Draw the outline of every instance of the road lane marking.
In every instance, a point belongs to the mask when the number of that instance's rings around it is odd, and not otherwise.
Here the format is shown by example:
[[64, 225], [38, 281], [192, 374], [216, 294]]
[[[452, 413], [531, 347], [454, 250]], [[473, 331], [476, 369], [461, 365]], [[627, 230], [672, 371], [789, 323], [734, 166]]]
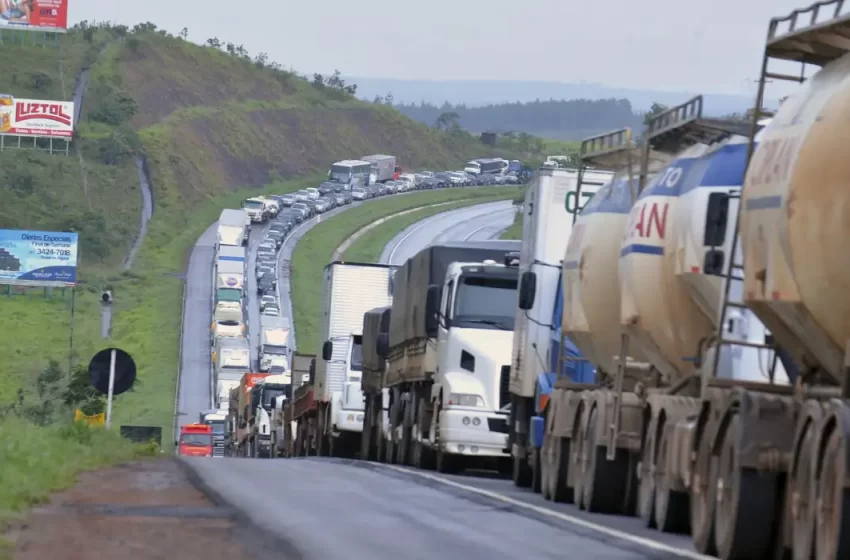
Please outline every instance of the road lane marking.
[[512, 505], [535, 513], [553, 518], [621, 540], [663, 553], [694, 560], [717, 560], [716, 557], [704, 555], [697, 552], [679, 548], [646, 538], [635, 535], [557, 511], [525, 502], [502, 494], [453, 481], [436, 475], [388, 464], [373, 463], [382, 467], [398, 472], [416, 476]]

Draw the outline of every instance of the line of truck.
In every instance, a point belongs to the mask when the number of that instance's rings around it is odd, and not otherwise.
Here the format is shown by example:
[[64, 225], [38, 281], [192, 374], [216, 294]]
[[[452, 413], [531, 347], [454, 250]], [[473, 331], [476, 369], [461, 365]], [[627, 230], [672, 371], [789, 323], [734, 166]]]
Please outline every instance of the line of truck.
[[[358, 263], [332, 263], [326, 268], [321, 349], [296, 358], [306, 374], [290, 401], [280, 402], [275, 450], [282, 455], [351, 455], [359, 428], [359, 456], [451, 472], [487, 461], [510, 473], [515, 484], [541, 493], [548, 500], [573, 503], [588, 512], [633, 515], [661, 531], [691, 533], [696, 551], [728, 560], [762, 558], [837, 559], [850, 557], [850, 515], [846, 515], [850, 439], [850, 301], [844, 291], [850, 263], [846, 247], [850, 190], [844, 186], [845, 104], [850, 95], [850, 47], [842, 38], [849, 25], [840, 0], [827, 0], [770, 21], [756, 105], [749, 122], [704, 118], [700, 96], [651, 118], [639, 143], [626, 128], [583, 140], [578, 170], [540, 168], [526, 194], [522, 248], [492, 245], [493, 254], [471, 244], [427, 248], [398, 268]], [[801, 78], [770, 69], [778, 61], [792, 61], [822, 68], [773, 115], [762, 108], [766, 83]], [[373, 295], [362, 275], [377, 269]]]

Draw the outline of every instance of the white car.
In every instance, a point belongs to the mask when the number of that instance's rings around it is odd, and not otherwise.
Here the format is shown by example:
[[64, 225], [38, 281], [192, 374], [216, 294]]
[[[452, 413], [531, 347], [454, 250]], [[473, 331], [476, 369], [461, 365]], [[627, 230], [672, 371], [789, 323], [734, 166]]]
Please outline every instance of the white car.
[[261, 314], [267, 316], [276, 316], [274, 317], [280, 316], [280, 312], [278, 306], [275, 304], [268, 304], [262, 309]]
[[319, 198], [320, 194], [319, 190], [316, 188], [308, 188], [307, 187], [306, 192], [311, 200], [315, 200]]
[[264, 295], [260, 301], [260, 311], [264, 310], [267, 306], [273, 306], [277, 307], [277, 300], [275, 296], [271, 295]]

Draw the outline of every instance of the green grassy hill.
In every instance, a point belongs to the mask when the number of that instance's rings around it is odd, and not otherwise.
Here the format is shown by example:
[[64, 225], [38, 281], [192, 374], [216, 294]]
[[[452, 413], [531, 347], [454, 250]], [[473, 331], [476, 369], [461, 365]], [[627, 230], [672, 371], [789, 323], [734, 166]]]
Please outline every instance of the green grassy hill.
[[[35, 376], [54, 358], [66, 369], [70, 357], [76, 363], [86, 363], [94, 351], [113, 344], [130, 352], [138, 364], [140, 385], [136, 391], [119, 398], [116, 421], [155, 425], [168, 423], [176, 371], [183, 282], [179, 277], [195, 240], [224, 207], [237, 207], [244, 196], [262, 192], [286, 192], [316, 183], [334, 160], [381, 152], [397, 154], [401, 165], [412, 168], [455, 168], [467, 159], [491, 154], [518, 157], [509, 147], [490, 148], [465, 132], [441, 133], [408, 119], [390, 107], [362, 102], [337, 87], [317, 84], [274, 65], [161, 34], [145, 26], [136, 33], [122, 28], [77, 29], [59, 38], [59, 48], [6, 43], [0, 49], [0, 92], [40, 99], [71, 99], [79, 71], [90, 68], [82, 115], [70, 155], [50, 155], [41, 151], [9, 149], [0, 153], [0, 184], [3, 188], [0, 227], [76, 231], [80, 232], [81, 284], [76, 291], [73, 349], [69, 349], [70, 296], [45, 298], [35, 293], [0, 297], [0, 407], [14, 401], [19, 386], [31, 391]], [[141, 201], [136, 156], [145, 156], [152, 181], [154, 212], [146, 240], [131, 272], [120, 273], [120, 264], [138, 232]], [[109, 283], [116, 293], [112, 341], [100, 340], [98, 292]]]

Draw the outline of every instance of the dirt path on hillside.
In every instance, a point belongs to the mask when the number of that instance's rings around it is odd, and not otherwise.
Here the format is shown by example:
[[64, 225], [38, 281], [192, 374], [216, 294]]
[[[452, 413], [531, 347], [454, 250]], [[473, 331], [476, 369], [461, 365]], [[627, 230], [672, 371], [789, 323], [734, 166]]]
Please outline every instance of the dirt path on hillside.
[[194, 485], [184, 467], [173, 458], [139, 462], [82, 474], [73, 489], [55, 495], [49, 503], [34, 509], [26, 523], [11, 532], [5, 537], [15, 542], [14, 560], [44, 560], [50, 558], [68, 560], [151, 560], [155, 559], [206, 560], [236, 560], [292, 558], [284, 552], [286, 548], [255, 528], [228, 507], [215, 504]]

